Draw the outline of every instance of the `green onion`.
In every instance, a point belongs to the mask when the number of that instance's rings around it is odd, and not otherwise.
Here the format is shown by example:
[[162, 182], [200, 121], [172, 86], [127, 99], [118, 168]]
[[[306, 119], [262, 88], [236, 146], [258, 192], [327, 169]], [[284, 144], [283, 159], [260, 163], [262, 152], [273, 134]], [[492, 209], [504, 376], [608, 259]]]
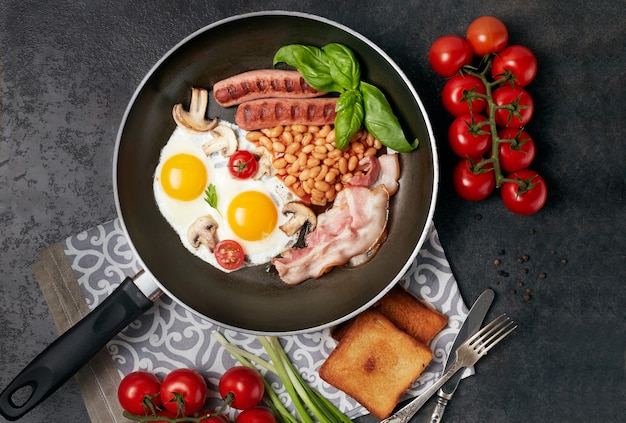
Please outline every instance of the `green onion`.
[[298, 422], [306, 423], [321, 422], [351, 423], [351, 420], [318, 391], [308, 384], [294, 366], [280, 343], [278, 337], [266, 336], [261, 336], [257, 338], [266, 351], [271, 361], [271, 363], [246, 351], [232, 344], [218, 331], [213, 331], [213, 335], [220, 344], [237, 360], [243, 365], [256, 369], [255, 364], [277, 375], [283, 384], [293, 403], [300, 420], [296, 420], [291, 413], [287, 410], [269, 384], [265, 381], [270, 404], [275, 415], [287, 423]]

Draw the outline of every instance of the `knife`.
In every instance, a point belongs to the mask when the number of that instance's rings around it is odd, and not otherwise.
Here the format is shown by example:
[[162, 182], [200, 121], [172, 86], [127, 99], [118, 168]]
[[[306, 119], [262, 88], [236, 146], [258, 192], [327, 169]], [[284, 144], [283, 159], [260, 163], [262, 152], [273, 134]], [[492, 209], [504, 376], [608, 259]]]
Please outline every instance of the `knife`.
[[[483, 320], [493, 301], [495, 294], [491, 289], [487, 289], [479, 296], [471, 308], [455, 339], [446, 363], [443, 374], [446, 372], [454, 361], [456, 349], [468, 338], [481, 328]], [[429, 423], [440, 423], [448, 402], [452, 397], [457, 387], [465, 372], [459, 371], [446, 382], [439, 390], [437, 394], [438, 398], [435, 408], [429, 420]]]

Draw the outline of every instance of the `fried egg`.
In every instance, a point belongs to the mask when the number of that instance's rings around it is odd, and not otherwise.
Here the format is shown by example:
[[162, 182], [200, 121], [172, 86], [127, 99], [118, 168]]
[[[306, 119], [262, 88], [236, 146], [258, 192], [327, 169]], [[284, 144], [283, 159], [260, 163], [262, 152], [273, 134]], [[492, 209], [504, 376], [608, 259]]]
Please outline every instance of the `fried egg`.
[[[286, 203], [298, 199], [277, 177], [265, 175], [258, 179], [239, 180], [232, 177], [228, 168], [228, 159], [219, 151], [206, 155], [202, 145], [214, 138], [214, 132], [194, 133], [178, 126], [161, 151], [159, 161], [154, 174], [153, 190], [156, 203], [161, 213], [178, 235], [183, 245], [193, 254], [223, 271], [228, 271], [219, 266], [212, 252], [204, 245], [195, 248], [187, 234], [189, 226], [200, 217], [210, 215], [217, 223], [216, 237], [218, 241], [229, 239], [235, 240], [244, 248], [246, 266], [265, 264], [295, 243], [297, 235], [289, 237], [278, 228], [289, 219], [281, 212]], [[245, 139], [245, 132], [234, 125], [221, 120], [219, 125], [234, 129], [239, 148], [253, 151], [257, 148]], [[207, 188], [212, 185], [215, 190], [217, 202], [212, 207], [207, 200]]]

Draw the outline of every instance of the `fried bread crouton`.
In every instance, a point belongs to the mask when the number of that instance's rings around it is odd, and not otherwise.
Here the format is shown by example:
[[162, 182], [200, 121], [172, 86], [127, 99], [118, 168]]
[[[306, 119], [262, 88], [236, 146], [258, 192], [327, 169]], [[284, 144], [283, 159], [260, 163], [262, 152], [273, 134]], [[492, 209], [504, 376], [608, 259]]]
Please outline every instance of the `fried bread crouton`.
[[378, 418], [383, 419], [390, 415], [401, 397], [429, 364], [433, 356], [432, 351], [425, 345], [399, 329], [381, 313], [373, 310], [367, 310], [358, 316], [346, 330], [341, 341], [328, 357], [320, 368], [319, 374], [322, 379], [351, 396]]

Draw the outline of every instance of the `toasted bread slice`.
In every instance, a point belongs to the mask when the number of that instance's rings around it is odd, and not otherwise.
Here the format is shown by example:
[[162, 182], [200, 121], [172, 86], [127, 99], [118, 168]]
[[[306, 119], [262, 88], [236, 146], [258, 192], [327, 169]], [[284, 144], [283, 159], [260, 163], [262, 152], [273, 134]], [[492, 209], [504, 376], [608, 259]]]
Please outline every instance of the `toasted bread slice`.
[[[431, 342], [435, 335], [441, 331], [446, 325], [448, 321], [447, 316], [434, 309], [410, 292], [398, 285], [393, 288], [380, 300], [371, 308], [381, 313], [390, 320], [393, 324], [419, 341], [427, 345]], [[331, 331], [331, 335], [335, 340], [340, 341], [354, 319], [350, 320], [334, 327]]]
[[395, 285], [373, 308], [386, 316], [396, 326], [427, 346], [432, 340], [446, 325], [448, 321], [447, 317], [427, 304], [410, 292], [399, 285]]
[[423, 371], [432, 359], [433, 353], [428, 347], [399, 329], [381, 313], [370, 309], [358, 315], [346, 330], [341, 341], [319, 369], [319, 374], [322, 379], [344, 392], [356, 400], [374, 415], [381, 419], [388, 417], [402, 396]]

